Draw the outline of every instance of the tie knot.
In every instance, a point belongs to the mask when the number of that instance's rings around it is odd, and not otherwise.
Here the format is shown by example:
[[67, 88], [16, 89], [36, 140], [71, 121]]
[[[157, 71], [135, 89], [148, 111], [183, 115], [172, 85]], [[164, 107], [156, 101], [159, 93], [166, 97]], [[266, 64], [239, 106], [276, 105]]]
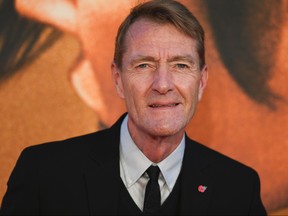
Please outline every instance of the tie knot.
[[151, 165], [146, 171], [151, 181], [158, 181], [158, 177], [159, 177], [160, 170], [158, 166], [155, 166]]

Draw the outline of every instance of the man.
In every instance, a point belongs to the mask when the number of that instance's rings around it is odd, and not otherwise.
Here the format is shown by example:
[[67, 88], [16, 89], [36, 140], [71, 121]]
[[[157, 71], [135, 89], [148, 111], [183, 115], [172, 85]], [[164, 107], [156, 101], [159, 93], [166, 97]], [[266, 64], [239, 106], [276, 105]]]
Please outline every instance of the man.
[[158, 0], [147, 2], [134, 7], [119, 29], [116, 41], [114, 60], [111, 67], [113, 79], [118, 95], [125, 100], [127, 112], [109, 129], [86, 135], [52, 143], [30, 147], [23, 151], [8, 182], [8, 189], [3, 200], [1, 214], [48, 214], [114, 215], [118, 214], [129, 215], [155, 214], [188, 215], [215, 214], [266, 215], [260, 196], [260, 184], [258, 175], [254, 170], [206, 147], [192, 140], [185, 135], [185, 128], [193, 116], [198, 102], [202, 97], [208, 77], [204, 48], [204, 32], [197, 20], [184, 6], [174, 1]]

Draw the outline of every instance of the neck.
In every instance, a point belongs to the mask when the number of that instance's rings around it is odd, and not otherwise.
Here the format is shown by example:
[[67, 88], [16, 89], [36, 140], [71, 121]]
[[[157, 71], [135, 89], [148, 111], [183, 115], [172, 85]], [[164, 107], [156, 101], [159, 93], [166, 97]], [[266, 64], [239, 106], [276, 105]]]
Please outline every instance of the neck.
[[171, 135], [167, 136], [154, 136], [139, 130], [131, 130], [129, 129], [130, 134], [133, 140], [137, 146], [144, 154], [149, 160], [155, 163], [159, 163], [167, 157], [177, 148], [180, 143], [182, 139], [184, 134], [184, 130], [176, 134]]

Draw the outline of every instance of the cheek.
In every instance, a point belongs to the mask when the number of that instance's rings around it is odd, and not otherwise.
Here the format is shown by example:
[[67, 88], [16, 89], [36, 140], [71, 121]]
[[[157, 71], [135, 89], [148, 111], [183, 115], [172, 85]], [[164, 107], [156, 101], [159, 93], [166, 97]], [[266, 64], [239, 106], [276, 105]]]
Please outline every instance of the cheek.
[[135, 97], [136, 100], [138, 96], [139, 97], [145, 95], [145, 92], [147, 92], [149, 88], [152, 79], [150, 75], [148, 73], [144, 74], [131, 73], [122, 78], [123, 82], [123, 85], [124, 93], [126, 96], [127, 97]]
[[177, 88], [179, 92], [186, 101], [186, 103], [194, 103], [198, 96], [199, 89], [200, 79], [197, 77], [189, 75], [185, 75], [187, 76], [180, 76], [175, 79], [175, 81]]
[[143, 97], [141, 93], [141, 86], [142, 85], [136, 84], [140, 82], [134, 82], [135, 80], [132, 81], [130, 78], [129, 81], [123, 82], [123, 92], [126, 103], [128, 109], [136, 107], [142, 97]]

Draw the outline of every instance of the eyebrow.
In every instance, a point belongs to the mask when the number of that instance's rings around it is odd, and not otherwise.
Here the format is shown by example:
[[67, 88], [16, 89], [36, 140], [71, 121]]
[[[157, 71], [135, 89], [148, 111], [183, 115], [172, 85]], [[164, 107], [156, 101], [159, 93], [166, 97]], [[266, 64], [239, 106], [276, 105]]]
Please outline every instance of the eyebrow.
[[130, 63], [130, 65], [132, 65], [139, 62], [144, 61], [148, 61], [149, 62], [153, 61], [154, 62], [158, 60], [151, 56], [137, 56], [137, 57], [133, 59]]
[[[192, 64], [195, 64], [194, 58], [190, 55], [180, 56], [180, 55], [178, 56], [174, 56], [168, 59], [168, 62], [181, 61], [186, 61]], [[158, 61], [158, 60], [151, 56], [137, 56], [137, 57], [133, 59], [130, 63], [130, 64], [134, 64], [138, 62], [145, 61], [151, 61], [149, 62], [154, 61], [152, 62]]]
[[168, 62], [180, 61], [184, 61], [188, 62], [192, 64], [195, 64], [195, 62], [194, 58], [190, 55], [187, 55], [183, 56], [174, 56], [168, 59]]

